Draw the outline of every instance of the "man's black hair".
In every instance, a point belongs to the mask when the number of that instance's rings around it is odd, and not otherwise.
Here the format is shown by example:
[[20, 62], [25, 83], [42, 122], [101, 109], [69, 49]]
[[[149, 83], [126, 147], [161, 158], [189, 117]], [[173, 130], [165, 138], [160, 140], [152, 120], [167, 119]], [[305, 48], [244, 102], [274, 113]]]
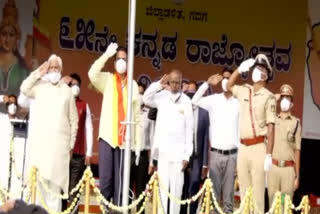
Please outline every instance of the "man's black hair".
[[77, 80], [79, 84], [80, 87], [81, 84], [81, 79], [80, 75], [76, 73], [72, 73], [70, 76], [71, 78]]
[[117, 52], [122, 51], [126, 53], [127, 55], [127, 48], [122, 46], [120, 46], [117, 48]]

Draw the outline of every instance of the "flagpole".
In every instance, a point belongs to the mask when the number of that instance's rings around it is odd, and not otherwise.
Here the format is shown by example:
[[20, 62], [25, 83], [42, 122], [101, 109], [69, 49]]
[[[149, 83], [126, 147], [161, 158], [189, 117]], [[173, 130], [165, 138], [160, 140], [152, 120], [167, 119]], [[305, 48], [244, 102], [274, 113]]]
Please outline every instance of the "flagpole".
[[132, 123], [133, 125], [132, 116], [132, 86], [133, 82], [134, 62], [134, 53], [135, 31], [136, 7], [136, 0], [129, 0], [129, 4], [128, 27], [128, 67], [127, 71], [128, 85], [128, 96], [127, 100], [128, 102], [127, 107], [126, 128], [125, 145], [124, 168], [123, 184], [122, 201], [123, 206], [128, 206], [129, 194], [130, 169], [131, 145], [132, 140], [133, 142], [132, 135]]

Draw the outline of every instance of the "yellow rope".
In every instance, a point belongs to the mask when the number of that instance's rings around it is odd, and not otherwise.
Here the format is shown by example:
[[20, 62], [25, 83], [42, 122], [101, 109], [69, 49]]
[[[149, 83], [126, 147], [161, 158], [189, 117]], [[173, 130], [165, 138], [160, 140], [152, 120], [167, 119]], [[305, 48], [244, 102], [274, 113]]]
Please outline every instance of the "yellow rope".
[[202, 187], [197, 194], [189, 199], [187, 199], [181, 200], [176, 197], [169, 192], [165, 186], [164, 188], [164, 186], [158, 178], [158, 180], [160, 189], [167, 195], [170, 199], [178, 204], [184, 205], [187, 204], [191, 204], [189, 203], [197, 201], [200, 196], [204, 193], [206, 187], [206, 183], [211, 179], [208, 179], [206, 180], [204, 185]]
[[140, 203], [141, 203], [146, 196], [147, 195], [146, 191], [150, 191], [152, 189], [152, 185], [151, 185], [153, 181], [155, 176], [152, 176], [147, 186], [147, 190], [140, 194], [140, 196], [129, 205], [124, 207], [115, 205], [112, 203], [106, 200], [101, 193], [99, 188], [97, 188], [95, 184], [95, 180], [92, 176], [92, 172], [90, 172], [91, 174], [89, 175], [91, 179], [90, 183], [93, 189], [93, 191], [96, 195], [96, 198], [97, 200], [100, 204], [100, 208], [104, 211], [105, 209], [103, 205], [107, 206], [109, 208], [112, 210], [120, 212], [124, 212], [132, 209], [138, 205]]
[[52, 192], [42, 177], [38, 176], [39, 178], [40, 183], [44, 190], [48, 193], [50, 193], [56, 197], [62, 199], [68, 199], [69, 197], [69, 195], [73, 195], [74, 193], [78, 192], [78, 191], [80, 187], [85, 181], [87, 171], [91, 171], [90, 170], [89, 166], [85, 171], [82, 177], [75, 187], [71, 190], [69, 194], [68, 193], [62, 194], [60, 194]]
[[[160, 192], [164, 193], [174, 202], [180, 204], [189, 204], [194, 201], [196, 201], [204, 194], [203, 200], [201, 204], [202, 213], [205, 209], [207, 201], [213, 199], [210, 203], [210, 211], [215, 207], [219, 214], [225, 214], [219, 204], [215, 196], [213, 185], [210, 179], [207, 179], [202, 187], [196, 195], [188, 199], [181, 200], [172, 195], [161, 183], [155, 173], [151, 178], [146, 187], [146, 190], [135, 200], [128, 206], [118, 206], [106, 200], [101, 193], [99, 188], [96, 185], [90, 167], [87, 167], [81, 179], [76, 186], [70, 192], [73, 196], [77, 191], [77, 194], [70, 206], [64, 211], [58, 214], [68, 214], [75, 208], [77, 200], [79, 200], [84, 189], [84, 184], [86, 179], [90, 179], [90, 184], [96, 196], [96, 200], [100, 203], [100, 209], [104, 212], [106, 212], [106, 207], [114, 211], [123, 212], [131, 210], [141, 203], [142, 205], [137, 213], [137, 214], [142, 213], [145, 209], [146, 203], [150, 200], [153, 189], [153, 183], [157, 181], [159, 193], [157, 199], [160, 212], [165, 213], [163, 209], [164, 209], [161, 203]], [[308, 214], [310, 208], [308, 195], [303, 197], [298, 207], [294, 206], [289, 195], [286, 195], [284, 205], [281, 202], [281, 192], [276, 192], [274, 199], [269, 211], [265, 214], [282, 214], [280, 213], [291, 214], [293, 210], [300, 211], [304, 214]], [[252, 188], [248, 188], [244, 197], [240, 204], [240, 207], [232, 214], [249, 213], [253, 212], [260, 214], [264, 213], [259, 210], [254, 201]], [[42, 179], [36, 180], [37, 176], [37, 170], [35, 169], [28, 180], [27, 184], [23, 189], [27, 188], [28, 192], [24, 200], [27, 202], [30, 200], [31, 192], [31, 182], [39, 182], [45, 191], [46, 192], [60, 198], [67, 198], [67, 194], [58, 194], [51, 191]], [[5, 202], [5, 198], [4, 197], [12, 199], [12, 194], [0, 186], [0, 201]], [[43, 198], [41, 191], [37, 187], [37, 192], [42, 206], [51, 214], [57, 214], [48, 208]]]
[[76, 205], [78, 200], [79, 200], [84, 189], [84, 184], [82, 184], [79, 190], [79, 192], [73, 200], [70, 205], [67, 209], [61, 212], [56, 212], [52, 210], [47, 205], [45, 201], [41, 191], [37, 187], [37, 195], [39, 198], [40, 203], [45, 210], [50, 214], [70, 214], [73, 209], [74, 209]]

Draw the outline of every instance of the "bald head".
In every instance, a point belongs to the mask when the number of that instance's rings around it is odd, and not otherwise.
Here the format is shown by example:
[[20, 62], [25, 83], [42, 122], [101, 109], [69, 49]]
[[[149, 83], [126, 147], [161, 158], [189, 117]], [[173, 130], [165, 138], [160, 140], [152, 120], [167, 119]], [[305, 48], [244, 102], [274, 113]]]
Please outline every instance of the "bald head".
[[169, 83], [170, 89], [172, 93], [178, 93], [180, 91], [181, 87], [182, 79], [182, 75], [181, 71], [177, 70], [178, 69], [174, 69], [170, 72], [169, 77]]

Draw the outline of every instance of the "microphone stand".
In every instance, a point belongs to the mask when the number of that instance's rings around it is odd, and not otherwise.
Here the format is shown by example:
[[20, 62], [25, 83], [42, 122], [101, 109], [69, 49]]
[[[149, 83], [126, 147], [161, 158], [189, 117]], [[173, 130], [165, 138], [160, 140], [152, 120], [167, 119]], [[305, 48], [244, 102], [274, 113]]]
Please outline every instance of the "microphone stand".
[[21, 195], [21, 200], [23, 200], [23, 196], [24, 192], [23, 190], [24, 186], [24, 176], [25, 170], [26, 154], [27, 140], [28, 136], [29, 120], [29, 113], [28, 113], [25, 118], [25, 120], [24, 120], [26, 124], [25, 131], [24, 149], [23, 156], [22, 174], [21, 181], [21, 186], [22, 190]]

